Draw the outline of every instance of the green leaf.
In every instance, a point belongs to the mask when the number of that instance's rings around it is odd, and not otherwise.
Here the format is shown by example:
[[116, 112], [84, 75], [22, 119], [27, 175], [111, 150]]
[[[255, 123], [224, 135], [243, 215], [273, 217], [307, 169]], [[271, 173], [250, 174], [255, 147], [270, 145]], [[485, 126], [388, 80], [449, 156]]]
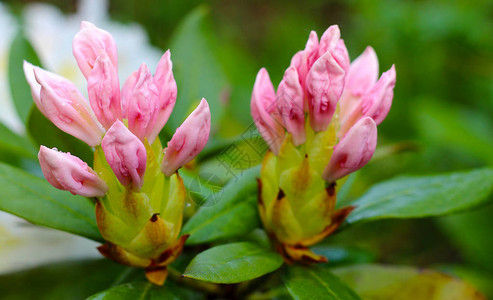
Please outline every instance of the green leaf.
[[315, 299], [342, 300], [361, 299], [357, 295], [338, 278], [327, 269], [319, 267], [305, 267], [293, 265], [288, 267], [283, 275], [283, 281], [286, 288], [294, 299]]
[[241, 282], [253, 279], [274, 271], [280, 267], [283, 263], [282, 257], [278, 254], [268, 249], [249, 242], [239, 242], [213, 247], [199, 254], [193, 259], [184, 272], [183, 276], [195, 279], [211, 282], [228, 284]]
[[329, 245], [321, 243], [310, 248], [314, 253], [325, 256], [328, 260], [328, 266], [336, 266], [354, 264], [368, 263], [374, 261], [376, 257], [375, 253], [360, 248], [352, 247], [348, 247]]
[[132, 300], [137, 299], [141, 300], [152, 299], [174, 299], [178, 300], [189, 299], [202, 299], [204, 297], [193, 291], [182, 288], [178, 286], [169, 280], [167, 280], [164, 286], [160, 287], [144, 281], [131, 282], [114, 287], [87, 298], [89, 300], [104, 300], [102, 299], [111, 300], [115, 299], [122, 300]]
[[22, 157], [27, 158], [33, 160], [37, 160], [36, 150], [32, 143], [26, 138], [18, 135], [13, 132], [7, 127], [0, 123], [0, 153], [4, 154], [10, 154], [18, 157]]
[[453, 213], [477, 206], [489, 200], [493, 190], [493, 169], [477, 169], [477, 170], [430, 176], [414, 177], [400, 177], [375, 185], [363, 196], [351, 204], [357, 207], [349, 216], [347, 220], [350, 223], [389, 218], [412, 218], [444, 215]]
[[70, 152], [71, 154], [80, 158], [91, 166], [94, 158], [93, 150], [88, 145], [76, 138], [60, 130], [47, 119], [39, 110], [35, 105], [33, 107], [29, 116], [27, 127], [29, 133], [38, 145], [38, 146], [43, 145], [50, 148], [54, 147], [63, 152]]
[[26, 123], [33, 101], [30, 88], [25, 78], [23, 70], [23, 61], [25, 60], [35, 65], [41, 66], [40, 61], [29, 41], [25, 37], [22, 31], [19, 31], [16, 36], [11, 45], [8, 63], [8, 74], [11, 93], [14, 101], [13, 102], [22, 122]]
[[2, 300], [33, 299], [41, 300], [62, 299], [84, 299], [89, 296], [112, 285], [115, 279], [115, 275], [123, 272], [127, 268], [108, 260], [97, 259], [99, 260], [86, 260], [62, 263], [43, 266], [28, 270], [0, 276], [0, 289], [2, 292]]
[[207, 16], [210, 10], [205, 6], [199, 6], [190, 13], [182, 22], [178, 27], [172, 38], [170, 47], [172, 55], [174, 76], [176, 80], [178, 88], [178, 94], [177, 103], [169, 119], [168, 124], [175, 128], [179, 126], [185, 118], [198, 104], [202, 97], [206, 98], [209, 104], [213, 123], [217, 123], [220, 120], [224, 110], [224, 106], [221, 102], [222, 95], [227, 84], [226, 76], [212, 50], [211, 46], [213, 35]]
[[425, 270], [418, 268], [395, 266], [369, 265], [356, 265], [354, 266], [333, 269], [334, 274], [338, 276], [359, 294], [363, 299], [374, 300], [458, 300], [467, 299], [474, 300], [479, 299], [484, 300], [486, 299], [470, 285], [458, 279], [445, 274], [430, 270]]
[[95, 218], [94, 204], [89, 199], [79, 196], [72, 195], [68, 192], [58, 190], [53, 187], [45, 180], [34, 176], [19, 169], [0, 163], [0, 189], [2, 192], [2, 197], [0, 197], [0, 210], [16, 215], [29, 221], [36, 224], [72, 233], [97, 241], [103, 241], [98, 229]]
[[240, 236], [246, 234], [255, 228], [259, 226], [259, 222], [256, 196], [257, 192], [257, 183], [255, 179], [259, 176], [260, 168], [256, 167], [243, 172], [243, 176], [231, 180], [223, 189], [209, 198], [209, 202], [200, 208], [189, 220], [184, 226], [183, 231], [186, 234], [190, 234], [187, 244], [197, 244], [210, 242]]

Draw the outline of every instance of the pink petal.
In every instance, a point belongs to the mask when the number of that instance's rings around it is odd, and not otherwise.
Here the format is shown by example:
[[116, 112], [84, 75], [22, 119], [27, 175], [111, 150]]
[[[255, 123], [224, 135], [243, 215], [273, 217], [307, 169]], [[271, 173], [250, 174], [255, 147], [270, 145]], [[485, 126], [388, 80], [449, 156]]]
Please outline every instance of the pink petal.
[[162, 57], [158, 64], [154, 78], [154, 82], [159, 92], [159, 96], [156, 105], [155, 121], [149, 136], [149, 143], [153, 142], [166, 123], [174, 107], [177, 95], [177, 86], [172, 71], [172, 63], [170, 57], [170, 51], [168, 50]]
[[101, 141], [104, 131], [91, 110], [87, 102], [82, 95], [77, 89], [74, 84], [62, 77], [44, 70], [38, 67], [34, 67], [35, 78], [41, 86], [40, 96], [41, 112], [60, 129], [68, 133], [92, 146], [98, 145]]
[[89, 100], [91, 107], [101, 124], [108, 130], [116, 120], [122, 118], [120, 98], [120, 89], [118, 75], [116, 68], [113, 65], [106, 52], [102, 52], [96, 61], [94, 67], [89, 76], [87, 81]]
[[358, 96], [362, 96], [369, 92], [378, 79], [379, 69], [379, 65], [377, 56], [375, 52], [372, 47], [367, 47], [363, 53], [351, 63], [348, 73], [346, 77], [346, 85], [345, 89], [349, 90], [353, 95]]
[[393, 98], [393, 90], [395, 86], [396, 81], [396, 77], [395, 66], [393, 65], [387, 72], [383, 73], [379, 80], [368, 94], [362, 98], [362, 115], [372, 117], [370, 118], [374, 119], [377, 125], [381, 123], [385, 119], [387, 115], [390, 110]]
[[344, 86], [344, 79], [345, 75], [344, 71], [332, 56], [330, 52], [326, 52], [323, 56], [318, 59], [310, 70], [307, 77], [307, 88], [310, 98], [309, 104], [310, 120], [310, 124], [315, 131], [322, 131], [326, 130], [332, 118], [338, 101], [342, 93]]
[[320, 39], [318, 54], [319, 57], [323, 56], [327, 51], [331, 52], [335, 50], [339, 42], [340, 38], [340, 30], [338, 26], [339, 25], [332, 25], [325, 31]]
[[106, 183], [84, 162], [78, 158], [67, 153], [59, 152], [55, 149], [51, 149], [41, 146], [38, 156], [43, 174], [49, 183], [53, 185], [55, 188], [68, 191], [72, 193], [88, 197], [103, 197], [108, 189]]
[[343, 138], [335, 147], [329, 163], [323, 173], [323, 178], [330, 183], [335, 181], [349, 174], [358, 170], [368, 163], [372, 156], [375, 150], [377, 141], [377, 130], [375, 122], [370, 117], [366, 117], [359, 120], [347, 133]]
[[103, 138], [102, 146], [106, 159], [119, 181], [125, 186], [132, 184], [134, 191], [139, 191], [143, 183], [143, 179], [146, 168], [146, 162], [147, 158], [146, 149], [143, 143], [133, 134], [126, 127], [121, 121], [117, 120], [111, 127]]
[[34, 73], [34, 65], [31, 64], [25, 61], [23, 63], [23, 68], [26, 79], [29, 85], [31, 90], [31, 94], [33, 98], [34, 102], [40, 111], [43, 112], [43, 107], [41, 104], [40, 95], [41, 91], [41, 87], [39, 83], [36, 80]]
[[91, 23], [84, 20], [81, 24], [81, 30], [74, 36], [73, 43], [73, 54], [77, 62], [80, 69], [86, 78], [88, 78], [92, 69], [97, 59], [101, 52], [106, 52], [116, 70], [118, 62], [116, 43], [110, 33], [98, 28]]
[[291, 66], [293, 66], [297, 69], [300, 82], [305, 92], [306, 91], [305, 86], [306, 77], [310, 69], [316, 60], [319, 58], [318, 53], [319, 45], [318, 41], [318, 37], [315, 31], [311, 31], [307, 42], [303, 51], [300, 51], [294, 55], [291, 61]]
[[124, 108], [127, 114], [128, 123], [128, 127], [142, 142], [146, 136], [149, 140], [149, 133], [152, 131], [155, 111], [157, 100], [158, 102], [159, 93], [152, 76], [146, 64], [142, 64], [137, 73], [134, 80], [131, 74], [131, 79], [127, 80], [124, 87], [125, 91], [121, 93], [125, 95], [124, 105], [126, 105], [126, 109]]
[[333, 50], [332, 55], [339, 65], [344, 71], [347, 75], [348, 69], [349, 71], [350, 61], [348, 51], [343, 40], [341, 39], [340, 39], [337, 44], [336, 48]]
[[126, 119], [128, 114], [127, 110], [130, 100], [131, 97], [137, 81], [137, 77], [139, 76], [140, 69], [131, 74], [125, 81], [121, 90], [121, 95], [122, 117]]
[[167, 176], [170, 176], [183, 165], [191, 161], [204, 147], [207, 143], [210, 131], [210, 125], [211, 119], [209, 106], [206, 100], [202, 99], [198, 107], [194, 110], [177, 130], [170, 141], [168, 142], [167, 147], [164, 151], [164, 156], [161, 168], [162, 172]]
[[251, 111], [252, 117], [260, 133], [273, 152], [277, 154], [284, 139], [284, 130], [281, 123], [282, 121], [277, 110], [275, 91], [268, 74], [266, 70], [262, 68], [257, 75], [252, 94], [251, 101]]
[[295, 67], [291, 66], [286, 71], [277, 91], [277, 105], [285, 127], [288, 132], [292, 134], [293, 142], [296, 147], [304, 143], [306, 139], [305, 134], [304, 96], [303, 91], [298, 78], [298, 73]]
[[346, 47], [343, 40], [340, 39], [340, 31], [338, 25], [332, 25], [325, 31], [320, 40], [320, 45], [318, 49], [318, 55], [319, 57], [323, 56], [326, 52], [330, 52], [334, 59], [345, 72], [347, 72], [349, 67], [349, 55]]

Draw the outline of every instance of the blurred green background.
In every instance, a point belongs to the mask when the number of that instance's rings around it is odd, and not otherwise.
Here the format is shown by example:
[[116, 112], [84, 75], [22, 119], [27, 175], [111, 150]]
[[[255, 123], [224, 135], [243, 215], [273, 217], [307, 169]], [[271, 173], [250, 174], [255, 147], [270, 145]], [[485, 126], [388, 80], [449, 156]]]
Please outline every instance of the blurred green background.
[[[426, 174], [493, 165], [493, 1], [484, 0], [384, 1], [359, 0], [333, 1], [308, 0], [242, 1], [181, 1], [122, 0], [110, 1], [109, 10], [112, 19], [123, 23], [138, 22], [146, 29], [152, 44], [164, 50], [171, 47], [176, 69], [179, 95], [201, 93], [216, 105], [217, 118], [214, 141], [228, 140], [244, 132], [252, 122], [249, 110], [250, 95], [256, 72], [266, 66], [276, 87], [294, 53], [303, 48], [310, 30], [316, 30], [320, 36], [328, 26], [338, 23], [352, 60], [370, 44], [376, 50], [380, 63], [380, 72], [387, 70], [392, 64], [396, 64], [397, 78], [393, 105], [388, 117], [379, 127], [379, 148], [376, 159], [359, 173], [346, 197], [356, 197], [374, 183], [402, 174]], [[493, 205], [462, 214], [438, 219], [376, 222], [368, 225], [360, 225], [330, 239], [328, 243], [350, 244], [374, 253], [380, 262], [437, 267], [455, 271], [481, 287], [483, 291], [493, 297], [493, 243]], [[67, 13], [76, 11], [76, 1], [48, 1]], [[34, 2], [6, 0], [12, 11], [20, 13], [25, 5]], [[199, 31], [187, 36], [179, 33], [190, 33], [189, 25], [199, 21]], [[184, 63], [193, 70], [180, 71]], [[179, 115], [170, 127], [179, 125]], [[178, 109], [182, 114], [189, 108], [183, 107]], [[191, 78], [201, 83], [188, 84]], [[197, 57], [191, 61], [183, 57]]]

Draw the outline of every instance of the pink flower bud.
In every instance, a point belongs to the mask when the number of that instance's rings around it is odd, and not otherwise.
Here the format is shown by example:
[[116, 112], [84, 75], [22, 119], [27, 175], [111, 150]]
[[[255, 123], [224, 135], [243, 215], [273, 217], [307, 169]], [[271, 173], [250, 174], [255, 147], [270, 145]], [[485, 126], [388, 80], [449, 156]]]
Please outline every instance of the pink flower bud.
[[167, 176], [170, 176], [179, 168], [190, 161], [203, 149], [207, 142], [209, 137], [211, 117], [208, 102], [204, 99], [202, 99], [199, 105], [188, 117], [176, 131], [172, 138], [168, 143], [164, 151], [164, 156], [161, 168], [162, 172]]
[[126, 127], [121, 121], [117, 120], [111, 127], [103, 138], [102, 146], [106, 159], [119, 181], [125, 186], [132, 184], [134, 191], [139, 191], [143, 183], [143, 179], [146, 167], [146, 162], [147, 158], [146, 149], [143, 143], [133, 134]]
[[375, 150], [377, 141], [377, 130], [375, 122], [369, 117], [364, 117], [357, 122], [347, 133], [338, 144], [334, 147], [334, 151], [330, 160], [322, 175], [325, 180], [330, 183], [335, 181], [351, 173], [356, 171], [366, 165], [371, 158]]
[[149, 135], [148, 139], [151, 144], [153, 142], [166, 123], [174, 107], [177, 95], [177, 86], [172, 71], [172, 63], [170, 57], [170, 51], [168, 50], [162, 57], [159, 62], [154, 77], [154, 82], [159, 93], [158, 99], [156, 103], [155, 122]]
[[324, 32], [320, 39], [318, 54], [319, 57], [323, 56], [327, 51], [332, 52], [337, 46], [340, 39], [340, 30], [338, 26], [339, 25], [332, 25]]
[[320, 43], [318, 51], [318, 55], [319, 57], [323, 56], [326, 52], [330, 52], [332, 56], [339, 66], [346, 72], [348, 71], [350, 61], [347, 49], [344, 43], [340, 38], [340, 31], [338, 25], [332, 25], [326, 30], [320, 39]]
[[128, 127], [142, 142], [147, 136], [149, 143], [153, 142], [149, 138], [149, 134], [153, 128], [154, 117], [156, 105], [159, 96], [159, 92], [155, 84], [152, 76], [146, 64], [144, 62], [139, 69], [136, 74], [132, 74], [124, 85], [122, 92], [125, 99], [123, 102], [128, 121]]
[[96, 116], [105, 129], [109, 129], [116, 120], [121, 118], [120, 88], [117, 70], [106, 53], [101, 51], [101, 55], [96, 60], [93, 69], [90, 73], [87, 82], [88, 93], [90, 105]]
[[40, 111], [61, 130], [85, 142], [91, 146], [97, 146], [101, 141], [104, 131], [94, 115], [87, 102], [82, 95], [77, 89], [74, 84], [62, 77], [44, 70], [38, 67], [34, 67], [35, 78], [41, 86], [39, 106], [40, 103]]
[[114, 40], [110, 33], [98, 28], [91, 23], [84, 20], [81, 24], [81, 30], [74, 36], [73, 43], [73, 54], [77, 62], [79, 67], [86, 79], [88, 78], [94, 66], [97, 59], [101, 52], [106, 52], [116, 70], [117, 68], [118, 58], [116, 45]]
[[76, 194], [88, 197], [103, 197], [108, 189], [106, 183], [84, 162], [78, 158], [67, 153], [60, 152], [55, 149], [50, 149], [44, 146], [41, 146], [38, 156], [43, 174], [49, 183], [58, 189], [69, 191], [73, 194]]
[[363, 53], [351, 63], [348, 73], [346, 77], [346, 84], [345, 89], [349, 90], [353, 95], [359, 97], [364, 95], [369, 92], [378, 79], [379, 69], [379, 65], [377, 56], [375, 52], [372, 47], [367, 47]]
[[34, 75], [34, 66], [28, 62], [24, 61], [23, 64], [23, 68], [26, 79], [30, 87], [32, 96], [35, 104], [40, 110], [43, 114], [41, 101], [40, 99], [41, 87], [37, 81]]
[[297, 69], [300, 82], [301, 86], [305, 89], [305, 83], [308, 72], [311, 67], [318, 57], [318, 51], [319, 47], [318, 42], [318, 37], [315, 31], [311, 31], [307, 42], [303, 51], [300, 51], [294, 55], [291, 61], [291, 66], [293, 66]]
[[348, 51], [343, 40], [341, 38], [338, 42], [336, 47], [332, 53], [332, 54], [334, 58], [344, 71], [346, 75], [347, 74], [349, 69], [350, 64], [350, 60], [349, 56]]
[[300, 84], [297, 71], [295, 67], [291, 66], [286, 71], [277, 91], [277, 103], [278, 109], [283, 121], [284, 125], [288, 132], [292, 134], [293, 142], [295, 146], [299, 146], [305, 142], [305, 126], [304, 103], [304, 99], [303, 90]]
[[368, 94], [362, 98], [361, 104], [362, 108], [362, 115], [371, 117], [377, 125], [381, 123], [386, 117], [391, 107], [393, 96], [393, 90], [395, 86], [396, 80], [396, 76], [395, 67], [394, 65], [386, 72], [382, 74], [380, 78]]
[[262, 68], [257, 75], [252, 94], [251, 101], [251, 114], [256, 126], [263, 138], [269, 146], [272, 152], [273, 152], [277, 155], [284, 139], [284, 129], [281, 124], [281, 120], [276, 105], [276, 95], [273, 86], [266, 69]]
[[333, 57], [330, 52], [327, 52], [316, 61], [308, 73], [306, 83], [308, 92], [310, 96], [309, 106], [310, 120], [311, 127], [316, 131], [322, 131], [326, 130], [332, 118], [338, 101], [344, 88], [344, 84], [345, 72]]

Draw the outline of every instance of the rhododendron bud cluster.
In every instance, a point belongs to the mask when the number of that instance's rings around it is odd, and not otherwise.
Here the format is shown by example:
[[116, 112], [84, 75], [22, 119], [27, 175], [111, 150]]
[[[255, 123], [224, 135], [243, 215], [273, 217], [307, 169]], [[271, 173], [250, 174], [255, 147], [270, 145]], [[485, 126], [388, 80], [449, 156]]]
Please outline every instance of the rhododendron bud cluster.
[[99, 230], [107, 242], [98, 249], [104, 255], [126, 265], [146, 268], [147, 279], [161, 285], [167, 276], [166, 266], [180, 254], [187, 236], [179, 238], [185, 199], [185, 187], [177, 171], [182, 166], [192, 160], [203, 148], [207, 142], [210, 129], [210, 113], [208, 104], [204, 98], [195, 110], [176, 131], [164, 150], [157, 135], [166, 123], [174, 107], [177, 94], [177, 88], [172, 71], [172, 64], [169, 50], [163, 55], [153, 76], [145, 64], [127, 78], [121, 89], [118, 74], [118, 60], [116, 44], [110, 34], [88, 22], [82, 22], [81, 29], [75, 36], [73, 42], [73, 53], [80, 69], [87, 80], [88, 102], [71, 81], [25, 62], [24, 69], [35, 103], [41, 112], [60, 129], [95, 148], [93, 168], [75, 156], [42, 146], [38, 156], [44, 176], [54, 187], [87, 197], [95, 197], [96, 215]]
[[372, 158], [377, 142], [377, 126], [386, 118], [391, 106], [396, 77], [394, 65], [379, 77], [377, 56], [372, 48], [368, 47], [360, 56], [351, 63], [338, 26], [334, 25], [328, 28], [319, 40], [316, 33], [312, 31], [304, 49], [294, 55], [276, 92], [266, 70], [262, 68], [256, 77], [251, 100], [252, 116], [259, 131], [271, 150], [264, 159], [259, 182], [259, 207], [261, 218], [266, 229], [287, 261], [299, 260], [307, 262], [316, 261], [326, 261], [325, 257], [313, 253], [308, 248], [336, 230], [350, 212], [352, 207], [335, 210], [336, 192], [345, 176], [363, 167]]

